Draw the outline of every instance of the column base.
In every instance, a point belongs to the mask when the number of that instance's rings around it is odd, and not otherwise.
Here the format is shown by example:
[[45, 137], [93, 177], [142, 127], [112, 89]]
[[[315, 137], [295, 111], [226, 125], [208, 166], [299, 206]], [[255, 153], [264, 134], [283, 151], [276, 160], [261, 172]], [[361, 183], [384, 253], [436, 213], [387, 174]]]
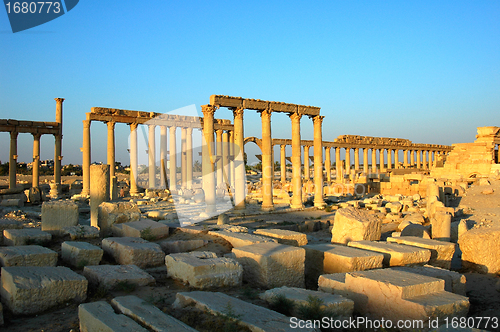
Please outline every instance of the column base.
[[290, 208], [293, 209], [303, 209], [304, 207], [304, 205], [302, 204], [290, 204]]
[[268, 212], [272, 211], [276, 210], [275, 209], [274, 205], [265, 205], [267, 206], [262, 205], [261, 210], [264, 211]]
[[326, 204], [323, 200], [319, 202], [314, 202], [314, 207], [318, 208], [319, 209], [324, 209], [326, 206]]

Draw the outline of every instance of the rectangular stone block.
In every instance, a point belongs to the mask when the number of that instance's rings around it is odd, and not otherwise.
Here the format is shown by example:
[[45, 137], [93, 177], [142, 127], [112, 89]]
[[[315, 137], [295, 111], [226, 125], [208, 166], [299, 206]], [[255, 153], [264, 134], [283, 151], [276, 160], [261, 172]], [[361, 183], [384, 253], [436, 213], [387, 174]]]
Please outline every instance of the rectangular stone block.
[[402, 270], [407, 272], [419, 274], [445, 280], [445, 291], [454, 293], [459, 295], [466, 296], [466, 277], [459, 273], [445, 269], [428, 265], [423, 266], [415, 266], [395, 267], [394, 269]]
[[41, 246], [35, 245], [29, 245], [27, 246], [18, 246], [0, 247], [0, 265], [5, 267], [12, 266], [56, 266], [58, 258], [57, 252]]
[[78, 211], [78, 204], [71, 201], [61, 200], [55, 200], [51, 201], [43, 202], [42, 207], [42, 218], [41, 216], [42, 224], [42, 231], [46, 231], [55, 234], [62, 234], [62, 228], [69, 226], [76, 226], [78, 223], [79, 212]]
[[255, 230], [253, 234], [265, 236], [270, 237], [276, 239], [279, 243], [287, 245], [298, 246], [305, 246], [308, 242], [306, 234], [298, 232], [288, 230], [276, 229], [259, 229]]
[[79, 304], [78, 310], [79, 324], [81, 332], [93, 332], [97, 331], [116, 332], [145, 332], [149, 331], [142, 327], [132, 319], [122, 314], [116, 314], [111, 305], [104, 301]]
[[132, 264], [142, 268], [159, 266], [164, 264], [165, 254], [161, 249], [160, 245], [145, 240], [140, 238], [132, 237], [110, 237], [102, 240], [102, 250], [113, 257], [117, 263], [124, 265]]
[[125, 223], [139, 220], [141, 216], [141, 213], [136, 203], [129, 202], [102, 202], [98, 207], [98, 224], [102, 233], [109, 233], [113, 224]]
[[218, 236], [226, 240], [235, 248], [263, 242], [270, 242], [277, 243], [277, 241], [273, 239], [267, 237], [256, 235], [245, 233], [238, 232], [218, 231], [209, 231], [208, 233], [209, 235]]
[[82, 268], [87, 265], [99, 265], [103, 255], [103, 250], [100, 248], [89, 243], [85, 242], [69, 241], [64, 241], [61, 246], [61, 255], [63, 260], [73, 266], [80, 268]]
[[83, 275], [88, 279], [91, 284], [101, 286], [107, 289], [113, 289], [118, 283], [125, 282], [139, 286], [143, 286], [155, 283], [155, 279], [150, 275], [135, 265], [100, 265], [96, 266], [84, 266]]
[[455, 243], [441, 241], [437, 240], [420, 238], [411, 236], [406, 236], [402, 237], [391, 237], [387, 238], [387, 242], [392, 242], [416, 247], [428, 249], [431, 253], [431, 257], [428, 264], [431, 265], [441, 267], [447, 269], [451, 269], [451, 261], [455, 251], [456, 245]]
[[15, 219], [3, 218], [1, 219], [0, 220], [0, 244], [3, 244], [3, 231], [6, 229], [19, 229], [23, 228], [22, 224], [16, 220]]
[[425, 264], [429, 261], [431, 254], [430, 250], [409, 246], [401, 245], [394, 243], [371, 241], [356, 241], [348, 243], [348, 246], [378, 252], [384, 255], [383, 263], [385, 267], [394, 266], [401, 266], [415, 264]]
[[182, 240], [176, 241], [166, 240], [159, 243], [161, 247], [167, 254], [176, 253], [186, 252], [194, 250], [199, 248], [209, 243], [207, 240]]
[[29, 228], [25, 229], [7, 229], [3, 231], [4, 239], [4, 244], [11, 246], [17, 246], [35, 244], [43, 244], [48, 242], [52, 239], [52, 235], [39, 229], [35, 228]]
[[218, 258], [216, 254], [211, 252], [193, 252], [187, 253], [170, 254], [165, 257], [165, 263], [167, 267], [168, 276], [177, 279], [181, 280], [193, 287], [199, 288], [235, 286], [241, 285], [242, 279], [243, 268], [236, 260], [229, 258]]
[[243, 267], [243, 279], [259, 286], [270, 288], [285, 286], [294, 287], [304, 287], [304, 275], [305, 249], [298, 247], [289, 246], [272, 242], [264, 242], [237, 248], [233, 248], [232, 252]]
[[32, 314], [41, 312], [56, 305], [70, 301], [81, 302], [86, 299], [88, 282], [85, 278], [66, 267], [50, 267], [18, 266], [16, 267], [2, 267], [1, 272], [1, 287], [0, 291], [3, 303], [15, 314]]
[[71, 240], [82, 239], [87, 239], [98, 238], [100, 234], [99, 229], [95, 227], [87, 225], [75, 225], [77, 226], [64, 227], [62, 230], [63, 235], [69, 235], [71, 239]]
[[169, 227], [161, 223], [148, 219], [142, 219], [137, 221], [126, 223], [121, 224], [122, 232], [122, 236], [129, 237], [140, 237], [145, 239], [149, 241], [154, 240], [168, 236], [169, 232]]
[[153, 305], [133, 295], [117, 297], [112, 300], [111, 305], [117, 310], [123, 314], [131, 318], [150, 329], [154, 331], [159, 331], [163, 332], [172, 331], [181, 331], [196, 332], [196, 330], [162, 311]]

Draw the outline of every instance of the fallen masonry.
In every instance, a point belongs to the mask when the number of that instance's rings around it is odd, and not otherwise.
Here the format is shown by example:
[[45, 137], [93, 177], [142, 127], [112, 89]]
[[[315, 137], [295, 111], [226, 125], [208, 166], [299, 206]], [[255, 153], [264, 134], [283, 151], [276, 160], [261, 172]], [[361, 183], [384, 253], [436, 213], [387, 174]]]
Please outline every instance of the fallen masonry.
[[80, 328], [81, 332], [107, 331], [112, 332], [144, 332], [148, 331], [142, 327], [132, 319], [122, 314], [116, 314], [111, 305], [104, 301], [95, 302], [80, 304], [78, 308], [78, 313]]
[[163, 264], [164, 262], [165, 253], [161, 249], [160, 245], [140, 238], [132, 237], [110, 237], [102, 240], [102, 248], [104, 252], [112, 256], [118, 264], [127, 265], [132, 264], [141, 268], [159, 266]]
[[41, 217], [42, 221], [42, 231], [46, 231], [55, 234], [60, 234], [63, 228], [66, 227], [76, 226], [78, 223], [78, 205], [71, 201], [59, 200], [53, 201], [43, 202], [42, 207], [42, 213]]
[[265, 236], [270, 237], [276, 239], [278, 243], [295, 246], [303, 246], [308, 243], [306, 234], [298, 232], [288, 230], [276, 229], [259, 229], [255, 230], [253, 234]]
[[395, 266], [400, 266], [416, 264], [426, 264], [429, 260], [431, 256], [430, 250], [409, 246], [392, 243], [373, 241], [357, 241], [355, 242], [349, 242], [348, 246], [382, 253], [384, 257], [383, 263], [384, 267]]
[[169, 232], [169, 227], [163, 224], [153, 220], [147, 219], [139, 219], [141, 220], [120, 224], [119, 225], [121, 226], [122, 236], [129, 237], [139, 237], [148, 238], [154, 240], [168, 236]]
[[135, 265], [100, 265], [96, 266], [84, 266], [83, 274], [90, 284], [97, 286], [101, 286], [106, 289], [111, 289], [122, 283], [132, 284], [138, 286], [144, 286], [155, 283], [155, 279], [150, 275]]
[[239, 232], [219, 231], [209, 231], [208, 234], [220, 237], [227, 241], [235, 248], [246, 246], [253, 244], [261, 243], [266, 242], [272, 242], [277, 243], [277, 241], [268, 237]]
[[52, 238], [51, 234], [40, 230], [36, 228], [32, 228], [28, 229], [7, 229], [3, 231], [4, 239], [4, 245], [14, 246], [18, 246], [30, 244], [41, 244], [49, 242]]
[[100, 248], [89, 243], [85, 242], [69, 241], [64, 241], [61, 246], [61, 258], [66, 262], [75, 267], [82, 268], [87, 265], [99, 265], [103, 255], [103, 250]]
[[423, 266], [416, 266], [394, 267], [394, 269], [402, 270], [408, 272], [424, 275], [431, 277], [442, 279], [445, 281], [445, 291], [454, 293], [459, 295], [466, 296], [466, 277], [460, 273], [441, 268], [428, 265]]
[[38, 245], [29, 245], [25, 246], [18, 246], [0, 247], [0, 265], [5, 267], [12, 266], [56, 266], [58, 258], [57, 252]]

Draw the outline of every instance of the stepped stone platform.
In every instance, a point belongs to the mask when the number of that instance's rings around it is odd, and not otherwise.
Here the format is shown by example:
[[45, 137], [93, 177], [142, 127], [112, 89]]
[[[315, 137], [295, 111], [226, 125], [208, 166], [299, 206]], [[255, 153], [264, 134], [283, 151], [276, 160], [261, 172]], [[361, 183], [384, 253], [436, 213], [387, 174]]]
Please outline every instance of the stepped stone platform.
[[15, 267], [2, 267], [1, 272], [1, 287], [0, 292], [3, 303], [15, 314], [32, 314], [41, 312], [56, 305], [70, 301], [81, 302], [86, 299], [88, 282], [85, 278], [66, 267], [55, 267], [17, 266]]
[[[309, 296], [317, 297], [323, 301], [321, 309], [326, 310], [329, 316], [342, 320], [347, 319], [352, 316], [355, 302], [350, 299], [341, 296], [319, 291], [308, 290], [300, 288], [290, 287], [283, 286], [283, 287], [268, 290], [260, 295], [260, 298], [267, 301], [268, 303], [272, 303], [275, 297], [279, 295], [282, 295], [296, 304], [296, 308], [300, 305], [307, 305]], [[297, 309], [292, 315], [297, 316], [298, 312]]]
[[107, 289], [111, 289], [121, 282], [125, 282], [139, 286], [144, 286], [155, 283], [155, 279], [150, 275], [135, 265], [100, 265], [96, 266], [84, 266], [83, 274], [88, 280], [90, 284], [102, 286]]
[[242, 281], [243, 268], [236, 260], [229, 258], [218, 258], [216, 253], [206, 251], [202, 252], [181, 253], [166, 255], [165, 262], [167, 269], [168, 276], [177, 279], [181, 280], [193, 287], [202, 289], [212, 287], [239, 286]]
[[98, 247], [86, 242], [70, 241], [64, 241], [61, 246], [61, 255], [63, 260], [73, 266], [81, 268], [86, 265], [99, 265], [103, 255], [103, 250]]
[[382, 268], [382, 263], [384, 258], [383, 254], [365, 250], [359, 249], [338, 244], [316, 244], [312, 245], [307, 245], [303, 247], [306, 251], [305, 268], [306, 282], [315, 288], [319, 277], [322, 274], [340, 273], [347, 272], [367, 270], [371, 269]]
[[445, 282], [444, 280], [408, 272], [392, 268], [382, 269], [336, 274], [322, 275], [319, 280], [319, 286], [320, 290], [340, 295], [352, 299], [355, 303], [355, 312], [378, 319], [384, 318], [394, 321], [407, 319], [422, 320], [427, 327], [429, 320], [437, 318], [441, 321], [446, 318], [463, 317], [467, 315], [469, 304], [468, 298], [463, 296], [444, 291]]
[[270, 237], [276, 239], [279, 243], [287, 245], [298, 246], [305, 246], [308, 242], [307, 235], [303, 233], [293, 231], [280, 229], [256, 229], [253, 234], [265, 236]]
[[112, 256], [116, 261], [118, 263], [122, 265], [127, 265], [131, 264], [136, 265], [141, 268], [159, 266], [164, 264], [165, 253], [162, 250], [159, 244], [153, 243], [137, 237], [110, 237], [102, 240], [102, 248], [104, 252]]
[[459, 295], [466, 296], [466, 277], [460, 273], [437, 267], [429, 265], [423, 266], [416, 266], [394, 267], [394, 269], [402, 270], [408, 272], [414, 273], [445, 280], [445, 291], [451, 292]]
[[[192, 305], [203, 311], [206, 310], [214, 314], [219, 315], [227, 313], [227, 308], [230, 306], [234, 314], [240, 319], [240, 323], [246, 326], [253, 331], [270, 331], [290, 332], [298, 330], [291, 327], [290, 322], [290, 318], [274, 311], [246, 302], [228, 295], [218, 292], [210, 292], [197, 291], [193, 292], [178, 292], [173, 306], [180, 308]], [[316, 331], [313, 329], [301, 329], [301, 331]]]
[[410, 236], [403, 236], [401, 237], [391, 237], [387, 238], [387, 242], [395, 243], [418, 247], [427, 249], [431, 251], [431, 256], [428, 264], [431, 265], [441, 267], [447, 269], [451, 269], [451, 261], [455, 251], [455, 243], [441, 241]]
[[429, 260], [431, 256], [430, 250], [411, 246], [401, 245], [396, 243], [392, 243], [372, 241], [356, 241], [354, 242], [349, 242], [348, 246], [382, 253], [384, 256], [383, 264], [385, 267], [394, 266], [402, 266], [416, 264], [426, 264]]
[[196, 330], [162, 311], [155, 306], [133, 295], [117, 297], [111, 301], [111, 306], [123, 314], [133, 319], [149, 329], [156, 331], [166, 332], [169, 331], [179, 331], [177, 332], [185, 331], [196, 332]]
[[4, 241], [4, 245], [14, 246], [18, 246], [32, 244], [42, 244], [48, 242], [52, 239], [52, 235], [39, 229], [33, 228], [27, 229], [6, 229], [3, 231]]
[[232, 252], [234, 256], [243, 267], [243, 279], [256, 285], [269, 288], [285, 286], [294, 287], [304, 287], [305, 255], [305, 249], [299, 247], [289, 246], [273, 242], [264, 242], [236, 248], [233, 248]]
[[246, 246], [258, 243], [268, 242], [272, 242], [277, 243], [277, 241], [268, 237], [257, 235], [239, 232], [219, 231], [209, 231], [208, 233], [209, 235], [218, 236], [226, 240], [235, 248]]
[[111, 305], [104, 301], [79, 304], [78, 310], [79, 322], [81, 332], [93, 332], [97, 331], [116, 332], [147, 332], [148, 330], [142, 327], [132, 319], [122, 314], [116, 314]]
[[0, 247], [0, 265], [5, 267], [12, 266], [57, 266], [58, 255], [57, 252], [41, 246], [35, 245], [29, 245], [27, 246], [18, 246]]
[[141, 220], [121, 224], [121, 229], [123, 236], [128, 237], [141, 237], [141, 235], [147, 233], [147, 235], [158, 239], [169, 235], [169, 227], [166, 225], [150, 219], [139, 219]]

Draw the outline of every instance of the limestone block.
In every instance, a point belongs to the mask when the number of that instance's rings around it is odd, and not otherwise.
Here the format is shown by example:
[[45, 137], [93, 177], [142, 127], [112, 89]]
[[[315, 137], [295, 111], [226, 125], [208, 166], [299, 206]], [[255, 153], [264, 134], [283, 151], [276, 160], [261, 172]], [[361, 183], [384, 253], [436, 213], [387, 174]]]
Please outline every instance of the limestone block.
[[24, 205], [24, 200], [22, 199], [4, 199], [0, 202], [0, 206], [13, 207], [13, 206], [18, 207], [23, 207]]
[[2, 285], [0, 291], [3, 303], [15, 314], [32, 314], [41, 312], [56, 305], [70, 301], [81, 302], [86, 299], [88, 282], [85, 278], [66, 267], [15, 266], [17, 267], [2, 267], [1, 272], [1, 281]]
[[99, 233], [99, 229], [95, 227], [86, 225], [75, 225], [77, 226], [64, 227], [62, 230], [63, 235], [69, 235], [71, 239], [71, 240], [82, 239], [87, 239], [98, 238], [100, 234]]
[[136, 265], [141, 268], [159, 266], [164, 264], [165, 253], [161, 249], [160, 245], [145, 240], [140, 238], [130, 237], [110, 237], [102, 240], [102, 249], [116, 260], [116, 262], [123, 265], [127, 265], [131, 264]]
[[182, 240], [176, 241], [166, 240], [159, 243], [163, 251], [164, 251], [168, 254], [174, 253], [187, 252], [197, 249], [209, 243], [207, 240]]
[[90, 178], [91, 182], [90, 189], [90, 198], [91, 220], [91, 226], [93, 226], [102, 229], [104, 233], [106, 228], [106, 224], [101, 225], [101, 222], [99, 216], [99, 207], [101, 203], [109, 200], [110, 196], [110, 169], [109, 165], [90, 165]]
[[298, 247], [289, 246], [272, 242], [264, 242], [242, 247], [234, 248], [232, 251], [236, 258], [243, 265], [243, 279], [257, 285], [269, 288], [285, 286], [294, 287], [304, 287], [305, 255], [305, 249]]
[[17, 246], [31, 244], [42, 244], [48, 242], [52, 239], [52, 235], [39, 229], [33, 228], [27, 229], [7, 229], [3, 231], [5, 245]]
[[87, 265], [99, 265], [103, 255], [103, 250], [100, 248], [89, 243], [85, 242], [69, 241], [64, 241], [61, 246], [61, 255], [63, 260], [73, 266], [77, 267], [82, 268]]
[[61, 234], [62, 229], [67, 226], [76, 226], [78, 223], [79, 212], [78, 211], [78, 205], [71, 201], [59, 200], [51, 201], [43, 202], [42, 207], [42, 215], [41, 219], [42, 223], [41, 231], [47, 231], [53, 234]]
[[416, 247], [423, 248], [430, 250], [431, 256], [428, 264], [431, 265], [441, 267], [447, 269], [451, 269], [451, 261], [453, 257], [455, 250], [456, 245], [454, 243], [421, 238], [417, 237], [407, 236], [405, 237], [399, 237], [395, 238], [391, 237], [387, 238], [387, 242], [392, 242]]
[[398, 213], [402, 212], [403, 206], [400, 202], [390, 202], [385, 205], [385, 207], [390, 209], [391, 211], [391, 213]]
[[180, 321], [169, 315], [168, 315], [153, 305], [133, 295], [117, 297], [111, 301], [111, 305], [117, 310], [123, 314], [131, 318], [150, 329], [154, 331], [159, 331], [163, 332], [172, 331], [189, 331], [194, 332], [198, 331]]
[[354, 305], [354, 301], [343, 297], [339, 295], [335, 295], [319, 291], [308, 290], [300, 288], [282, 286], [284, 287], [270, 289], [260, 295], [260, 298], [270, 303], [272, 303], [276, 296], [283, 296], [295, 303], [295, 309], [292, 313], [293, 316], [297, 316], [300, 314], [297, 308], [308, 304], [308, 299], [311, 297], [315, 297], [322, 300], [321, 309], [326, 311], [329, 317], [333, 317], [336, 319], [347, 319], [352, 316]]
[[19, 229], [23, 228], [22, 224], [16, 220], [15, 219], [3, 218], [1, 219], [0, 220], [0, 244], [3, 244], [3, 231], [6, 229]]
[[229, 216], [226, 214], [223, 213], [218, 216], [217, 226], [218, 225], [222, 225], [229, 224]]
[[236, 260], [229, 258], [218, 258], [214, 252], [202, 252], [180, 253], [167, 255], [165, 258], [165, 263], [167, 267], [168, 276], [177, 279], [181, 280], [193, 287], [202, 289], [212, 287], [238, 286], [241, 285], [242, 279], [243, 268]]
[[148, 219], [139, 219], [141, 220], [121, 224], [123, 236], [130, 237], [142, 237], [148, 240], [158, 239], [169, 235], [169, 228], [167, 225]]
[[209, 235], [218, 236], [226, 240], [235, 248], [263, 242], [272, 242], [277, 243], [277, 241], [273, 239], [267, 237], [256, 235], [238, 232], [230, 232], [225, 230], [223, 231], [209, 231], [208, 233]]
[[78, 312], [80, 331], [85, 332], [105, 331], [108, 332], [145, 332], [149, 331], [142, 327], [132, 319], [122, 314], [116, 314], [111, 305], [104, 301], [103, 301], [80, 304], [78, 308]]
[[113, 224], [124, 223], [140, 220], [141, 213], [137, 205], [131, 202], [104, 202], [99, 205], [98, 210], [98, 223], [100, 228], [103, 229], [109, 230]]
[[26, 246], [18, 246], [0, 247], [0, 266], [56, 266], [58, 258], [57, 252], [37, 245], [28, 245]]
[[426, 264], [429, 260], [431, 256], [430, 250], [411, 246], [401, 245], [393, 243], [370, 241], [357, 241], [348, 243], [349, 246], [382, 253], [384, 257], [383, 263], [385, 267], [392, 266], [401, 266], [415, 264]]
[[331, 242], [336, 243], [346, 244], [351, 241], [370, 240], [379, 240], [381, 235], [381, 220], [370, 215], [367, 211], [348, 207], [349, 208], [340, 209], [335, 213], [334, 225], [332, 229], [332, 237]]
[[462, 266], [469, 269], [482, 273], [496, 274], [500, 273], [500, 241], [497, 240], [500, 238], [500, 227], [496, 226], [489, 228], [474, 228], [466, 232], [459, 238], [458, 242], [460, 249], [462, 252]]
[[84, 266], [83, 274], [88, 280], [90, 284], [102, 286], [107, 289], [111, 289], [121, 282], [125, 282], [140, 286], [144, 286], [155, 283], [155, 279], [150, 275], [135, 265], [99, 265], [95, 266]]
[[452, 217], [449, 213], [438, 212], [431, 220], [431, 226], [432, 238], [438, 240], [449, 242], [451, 238], [451, 221]]
[[396, 269], [428, 276], [445, 280], [445, 291], [454, 293], [459, 295], [466, 296], [466, 277], [462, 274], [456, 272], [441, 268], [428, 265], [424, 265], [426, 266], [397, 267], [393, 268]]
[[302, 246], [307, 244], [307, 238], [306, 234], [298, 232], [288, 230], [276, 229], [256, 229], [253, 234], [255, 234], [270, 237], [276, 239], [279, 243], [289, 245], [298, 246]]
[[[227, 307], [231, 307], [234, 315], [239, 318], [239, 323], [247, 327], [252, 331], [273, 331], [292, 332], [298, 330], [291, 327], [289, 317], [263, 307], [252, 304], [219, 292], [213, 292], [196, 291], [192, 292], [178, 292], [173, 306], [179, 308], [193, 305], [198, 309], [202, 311], [207, 311], [216, 315], [227, 315]], [[315, 331], [314, 329], [302, 328], [300, 331], [310, 332]]]
[[407, 226], [402, 229], [400, 236], [403, 237], [411, 236], [429, 239], [431, 238], [425, 226], [418, 224], [409, 223]]

